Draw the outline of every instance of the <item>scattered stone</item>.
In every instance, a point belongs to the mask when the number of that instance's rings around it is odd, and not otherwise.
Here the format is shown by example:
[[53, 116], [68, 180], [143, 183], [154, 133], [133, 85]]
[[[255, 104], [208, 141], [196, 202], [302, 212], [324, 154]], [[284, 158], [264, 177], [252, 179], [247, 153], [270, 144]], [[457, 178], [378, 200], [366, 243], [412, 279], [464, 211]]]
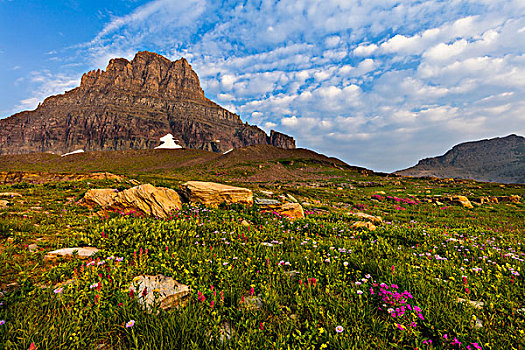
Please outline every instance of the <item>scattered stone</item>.
[[299, 271], [294, 270], [292, 271], [285, 271], [284, 274], [287, 275], [291, 282], [296, 282], [298, 281], [301, 274], [301, 272]]
[[275, 194], [271, 191], [261, 190], [260, 192], [264, 195], [268, 196], [270, 197], [274, 195]]
[[476, 317], [476, 318], [471, 321], [471, 327], [474, 328], [478, 329], [483, 328], [483, 323], [480, 319]]
[[491, 197], [490, 200], [491, 203], [498, 204], [499, 202], [497, 197]]
[[473, 208], [473, 206], [466, 196], [453, 196], [449, 198], [449, 200], [452, 204], [464, 206], [462, 207], [466, 208]]
[[360, 212], [355, 212], [357, 213], [348, 213], [351, 215], [358, 218], [370, 221], [371, 222], [379, 225], [383, 223], [383, 221], [381, 217], [379, 216], [375, 216], [368, 214]]
[[9, 204], [10, 203], [6, 200], [0, 200], [0, 208], [6, 208]]
[[277, 200], [273, 199], [256, 198], [255, 200], [255, 204], [263, 206], [276, 205], [280, 205], [281, 202]]
[[468, 303], [473, 307], [476, 309], [482, 309], [484, 306], [484, 302], [474, 301], [461, 298], [459, 298], [458, 297], [457, 302], [462, 303]]
[[249, 222], [243, 219], [241, 222], [241, 225], [248, 227], [251, 225]]
[[2, 192], [1, 194], [0, 192], [0, 197], [11, 197], [9, 198], [18, 197], [22, 197], [22, 195], [18, 193], [14, 192]]
[[45, 261], [53, 261], [59, 258], [72, 259], [74, 256], [74, 252], [76, 252], [76, 256], [81, 259], [86, 259], [97, 253], [100, 249], [93, 247], [77, 247], [73, 248], [65, 248], [52, 251], [47, 253], [44, 258]]
[[42, 207], [38, 206], [33, 207], [29, 208], [32, 210], [38, 210], [36, 211], [42, 210]]
[[303, 209], [301, 205], [297, 203], [285, 203], [283, 204], [282, 204], [278, 211], [281, 215], [287, 216], [292, 219], [304, 218], [304, 213]]
[[96, 206], [100, 206], [106, 210], [138, 211], [150, 215], [163, 218], [169, 217], [172, 211], [181, 209], [182, 205], [179, 194], [172, 189], [152, 186], [151, 184], [145, 184], [130, 188], [121, 192], [111, 189], [95, 189], [87, 191], [84, 197], [81, 201], [81, 204], [91, 208]]
[[366, 229], [370, 231], [372, 231], [376, 230], [376, 226], [370, 222], [368, 222], [358, 221], [351, 225], [351, 228], [358, 230]]
[[39, 248], [37, 244], [31, 244], [28, 246], [28, 250], [31, 252], [37, 251], [38, 249]]
[[163, 310], [175, 307], [183, 306], [187, 303], [190, 290], [189, 286], [180, 283], [172, 278], [159, 274], [154, 276], [150, 275], [141, 275], [134, 278], [130, 290], [134, 292], [140, 304], [144, 306], [149, 312], [156, 302]]
[[262, 299], [258, 296], [246, 296], [248, 297], [244, 297], [244, 301], [241, 301], [241, 306], [249, 310], [253, 310], [261, 308], [263, 304]]
[[202, 204], [207, 206], [216, 207], [221, 203], [230, 204], [236, 203], [249, 205], [253, 205], [253, 195], [251, 190], [244, 188], [231, 186], [212, 182], [188, 181], [182, 185], [181, 191], [191, 204]]

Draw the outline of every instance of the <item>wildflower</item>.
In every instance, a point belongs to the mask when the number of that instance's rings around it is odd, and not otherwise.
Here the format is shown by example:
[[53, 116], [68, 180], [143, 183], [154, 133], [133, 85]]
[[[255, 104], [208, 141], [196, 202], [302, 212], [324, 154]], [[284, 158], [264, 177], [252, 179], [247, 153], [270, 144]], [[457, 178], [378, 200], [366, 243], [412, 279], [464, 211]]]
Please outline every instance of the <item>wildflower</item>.
[[250, 295], [253, 296], [254, 294], [254, 289], [252, 286], [250, 289]]
[[214, 307], [214, 303], [213, 299], [210, 303], [210, 307], [213, 308]]
[[403, 325], [396, 323], [396, 327], [401, 330], [405, 330], [405, 327]]
[[92, 284], [91, 284], [89, 288], [91, 289], [96, 288], [98, 287], [98, 283], [94, 283]]
[[260, 322], [259, 327], [260, 330], [263, 330], [264, 328], [263, 322]]
[[337, 333], [342, 333], [344, 330], [344, 328], [340, 325], [336, 327], [335, 330]]
[[443, 337], [443, 338], [447, 340], [448, 338], [448, 334], [444, 334]]
[[55, 294], [58, 294], [62, 292], [63, 290], [63, 288], [56, 288], [54, 291]]
[[357, 290], [357, 294], [360, 294], [358, 295], [363, 294], [363, 291], [361, 290]]
[[126, 328], [130, 328], [134, 326], [135, 322], [135, 320], [131, 320], [127, 322], [125, 326]]
[[478, 350], [482, 350], [482, 347], [477, 343], [472, 343], [473, 347], [477, 349]]
[[36, 350], [36, 344], [35, 346], [34, 342], [32, 342], [29, 347], [28, 350]]
[[5, 325], [5, 320], [0, 320], [0, 325], [1, 327], [4, 323]]

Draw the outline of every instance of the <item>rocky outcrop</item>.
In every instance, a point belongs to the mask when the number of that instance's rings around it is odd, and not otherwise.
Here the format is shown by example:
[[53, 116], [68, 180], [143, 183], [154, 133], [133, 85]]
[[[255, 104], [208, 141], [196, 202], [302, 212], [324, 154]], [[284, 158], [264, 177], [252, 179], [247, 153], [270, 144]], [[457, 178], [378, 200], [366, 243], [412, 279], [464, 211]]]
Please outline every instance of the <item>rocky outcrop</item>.
[[48, 97], [35, 111], [25, 111], [0, 120], [0, 154], [18, 154], [40, 152], [66, 153], [81, 149], [86, 151], [103, 150], [149, 149], [159, 146], [159, 138], [171, 132], [181, 146], [219, 152], [255, 144], [268, 144], [284, 148], [295, 148], [295, 141], [289, 136], [273, 131], [269, 136], [258, 127], [244, 124], [238, 115], [230, 112], [205, 97], [198, 76], [187, 61], [183, 58], [173, 61], [154, 53], [145, 51], [137, 53], [132, 62], [122, 58], [111, 59], [105, 71], [91, 71], [83, 75], [80, 86], [62, 95]]
[[128, 212], [132, 211], [136, 211], [157, 217], [166, 218], [174, 211], [181, 209], [182, 205], [180, 198], [177, 192], [169, 188], [155, 187], [149, 184], [143, 184], [120, 192], [112, 189], [92, 189], [87, 191], [81, 203], [86, 206], [92, 208], [99, 206], [106, 210], [120, 210]]
[[249, 205], [253, 205], [253, 194], [251, 190], [245, 188], [237, 187], [210, 182], [192, 181], [188, 181], [182, 185], [181, 190], [184, 197], [192, 204], [202, 204], [206, 206], [217, 207], [218, 205], [223, 203], [228, 204], [236, 204], [234, 203]]
[[450, 203], [455, 205], [459, 205], [465, 208], [469, 208], [469, 209], [473, 208], [473, 206], [467, 197], [457, 195], [459, 196], [453, 196], [446, 199], [450, 202]]
[[474, 179], [480, 181], [511, 183], [525, 183], [525, 138], [517, 135], [510, 135], [505, 137], [458, 144], [441, 156], [423, 159], [416, 165], [410, 168], [395, 173], [407, 176], [428, 177]]

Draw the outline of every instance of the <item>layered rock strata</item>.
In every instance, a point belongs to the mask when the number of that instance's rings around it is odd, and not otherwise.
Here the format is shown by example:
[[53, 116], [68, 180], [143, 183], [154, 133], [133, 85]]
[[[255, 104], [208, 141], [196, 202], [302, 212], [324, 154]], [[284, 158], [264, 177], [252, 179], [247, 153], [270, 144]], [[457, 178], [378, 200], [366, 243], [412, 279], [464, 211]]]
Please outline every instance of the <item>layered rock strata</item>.
[[33, 111], [23, 111], [0, 121], [0, 154], [18, 154], [44, 152], [62, 154], [81, 149], [86, 151], [105, 150], [143, 149], [154, 148], [160, 144], [159, 139], [170, 132], [181, 146], [217, 152], [223, 152], [236, 148], [257, 144], [268, 144], [284, 148], [295, 148], [295, 141], [289, 136], [273, 131], [269, 136], [257, 127], [243, 123], [238, 115], [230, 112], [205, 97], [198, 76], [185, 58], [173, 61], [154, 53], [143, 51], [137, 53], [133, 60], [119, 58], [110, 60], [105, 71], [91, 71], [83, 75], [80, 86], [61, 95], [48, 97]]

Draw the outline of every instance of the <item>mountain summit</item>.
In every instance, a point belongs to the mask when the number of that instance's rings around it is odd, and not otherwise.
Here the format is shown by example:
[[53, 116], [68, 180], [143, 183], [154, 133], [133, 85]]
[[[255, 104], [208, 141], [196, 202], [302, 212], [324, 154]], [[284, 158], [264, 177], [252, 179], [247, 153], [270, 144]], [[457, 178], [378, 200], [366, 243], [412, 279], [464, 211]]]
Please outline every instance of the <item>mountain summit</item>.
[[525, 138], [513, 134], [506, 137], [489, 139], [458, 144], [442, 156], [424, 159], [419, 161], [418, 164], [410, 168], [395, 172], [398, 174], [403, 175], [420, 177], [425, 176], [448, 177], [470, 179], [474, 179], [480, 181], [510, 183], [525, 183]]
[[257, 127], [243, 123], [238, 115], [230, 112], [205, 97], [197, 75], [185, 58], [173, 61], [155, 53], [141, 51], [130, 61], [123, 58], [111, 59], [105, 71], [91, 71], [83, 75], [80, 86], [63, 94], [49, 97], [33, 111], [25, 111], [0, 120], [0, 154], [17, 154], [41, 152], [65, 153], [80, 149], [87, 151], [102, 150], [151, 149], [159, 145], [159, 139], [167, 134], [172, 134], [181, 146], [218, 152], [223, 152], [236, 148], [258, 144], [268, 144], [284, 148], [295, 148], [295, 140], [291, 137], [272, 130], [270, 136]]

